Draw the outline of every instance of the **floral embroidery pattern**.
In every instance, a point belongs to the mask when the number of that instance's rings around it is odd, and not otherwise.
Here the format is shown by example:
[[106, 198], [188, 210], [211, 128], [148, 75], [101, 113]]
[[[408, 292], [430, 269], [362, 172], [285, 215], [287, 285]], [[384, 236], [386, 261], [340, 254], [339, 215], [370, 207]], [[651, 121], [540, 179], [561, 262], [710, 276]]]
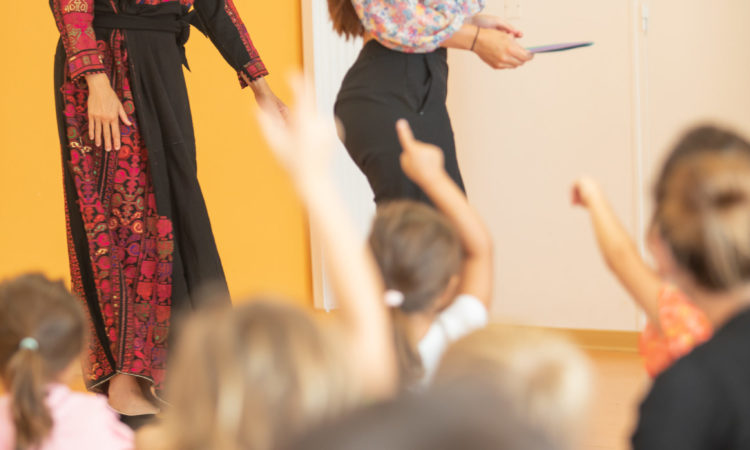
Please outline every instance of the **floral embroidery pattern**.
[[444, 41], [454, 34], [463, 24], [466, 18], [473, 16], [483, 9], [486, 0], [351, 0], [366, 31], [372, 34], [380, 43], [389, 48], [408, 53], [424, 53], [434, 51]]
[[[101, 55], [98, 54], [95, 34], [92, 26], [94, 18], [94, 6], [97, 1], [111, 4], [114, 10], [113, 0], [53, 0], [52, 5], [54, 15], [63, 40], [68, 58], [69, 70], [72, 79], [76, 79], [92, 73], [104, 72], [104, 67], [101, 63]], [[239, 16], [232, 0], [214, 0], [210, 2], [205, 1], [198, 6], [210, 10], [214, 4], [223, 4], [223, 12], [230, 20], [234, 31], [238, 36], [249, 58], [249, 62], [242, 62], [238, 68], [238, 74], [241, 86], [245, 88], [248, 84], [246, 78], [252, 81], [269, 74], [268, 73], [246, 29]], [[157, 5], [178, 2], [187, 8], [193, 7], [195, 0], [134, 0], [137, 5]]]
[[[168, 218], [158, 215], [153, 188], [149, 175], [148, 152], [137, 126], [132, 92], [129, 81], [127, 52], [124, 48], [122, 34], [118, 32], [112, 37], [112, 45], [99, 41], [98, 48], [109, 76], [134, 127], [122, 126], [122, 147], [119, 151], [107, 152], [94, 146], [88, 137], [86, 106], [88, 91], [83, 80], [66, 82], [62, 88], [65, 104], [64, 112], [70, 156], [67, 163], [74, 182], [78, 199], [76, 211], [69, 210], [73, 205], [66, 204], [66, 215], [81, 214], [90, 254], [75, 256], [89, 258], [107, 342], [91, 338], [86, 376], [89, 386], [96, 387], [117, 372], [127, 373], [152, 380], [158, 389], [163, 379], [166, 363], [166, 342], [170, 321], [173, 252], [174, 248], [172, 223]], [[71, 252], [71, 269], [74, 291], [83, 297], [83, 283], [76, 258]], [[68, 219], [69, 248], [74, 249], [70, 224]], [[117, 366], [113, 367], [108, 356], [112, 356]], [[92, 336], [97, 336], [91, 320]]]
[[72, 0], [64, 7], [64, 12], [67, 13], [75, 12], [86, 13], [88, 12], [88, 5], [82, 0]]

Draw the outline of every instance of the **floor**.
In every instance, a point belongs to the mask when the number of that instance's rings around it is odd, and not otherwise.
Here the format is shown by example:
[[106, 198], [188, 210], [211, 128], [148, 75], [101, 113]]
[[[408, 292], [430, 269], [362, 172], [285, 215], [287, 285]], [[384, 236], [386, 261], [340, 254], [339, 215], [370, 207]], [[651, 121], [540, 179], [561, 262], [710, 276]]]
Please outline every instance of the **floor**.
[[582, 450], [623, 450], [629, 448], [629, 438], [636, 421], [638, 405], [649, 384], [649, 380], [643, 368], [639, 355], [633, 352], [594, 350], [587, 351], [593, 362], [596, 374], [596, 383], [591, 418]]

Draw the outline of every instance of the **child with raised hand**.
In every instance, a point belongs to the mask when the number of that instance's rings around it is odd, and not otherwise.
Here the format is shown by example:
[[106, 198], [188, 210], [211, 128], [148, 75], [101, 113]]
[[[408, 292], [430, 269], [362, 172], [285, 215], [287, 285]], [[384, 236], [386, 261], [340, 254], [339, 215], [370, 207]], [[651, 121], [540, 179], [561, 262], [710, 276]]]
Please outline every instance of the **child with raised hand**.
[[138, 437], [139, 448], [166, 450], [240, 449], [269, 450], [282, 447], [291, 439], [322, 422], [334, 419], [365, 402], [386, 398], [396, 391], [396, 372], [389, 321], [382, 301], [384, 290], [371, 254], [357, 239], [355, 230], [331, 181], [330, 158], [336, 137], [333, 121], [324, 119], [317, 113], [309, 90], [300, 79], [293, 84], [297, 102], [286, 117], [262, 110], [259, 119], [267, 139], [279, 161], [289, 174], [309, 215], [310, 226], [319, 238], [335, 296], [342, 314], [322, 324], [307, 310], [276, 299], [255, 298], [232, 309], [217, 310], [193, 318], [182, 333], [174, 362], [173, 378], [168, 381], [167, 392], [172, 408], [167, 411], [162, 425], [143, 430]]
[[60, 282], [55, 283], [38, 274], [30, 274], [0, 283], [0, 367], [2, 383], [8, 395], [0, 397], [0, 449], [36, 449], [45, 450], [74, 448], [78, 450], [133, 449], [133, 432], [120, 422], [104, 397], [72, 392], [66, 385], [74, 376], [86, 339], [86, 324], [84, 314], [77, 301]]
[[328, 268], [332, 290], [339, 303], [350, 352], [350, 361], [358, 379], [364, 383], [368, 395], [376, 397], [391, 394], [396, 384], [396, 365], [390, 338], [391, 328], [383, 301], [384, 287], [371, 251], [358, 240], [355, 228], [333, 183], [331, 160], [337, 137], [334, 121], [319, 114], [316, 108], [311, 87], [299, 77], [292, 81], [297, 103], [286, 118], [261, 110], [258, 115], [263, 131], [278, 160], [287, 171], [308, 214], [311, 229], [319, 238]]
[[486, 324], [492, 292], [493, 260], [492, 240], [480, 216], [469, 204], [464, 194], [444, 169], [443, 155], [439, 148], [415, 139], [407, 122], [402, 120], [397, 123], [397, 130], [402, 149], [401, 164], [405, 174], [423, 190], [438, 210], [412, 201], [397, 201], [380, 207], [372, 226], [370, 242], [388, 290], [386, 300], [392, 309], [402, 386], [429, 382], [443, 352], [449, 343]]
[[689, 130], [679, 141], [663, 166], [654, 191], [654, 234], [651, 245], [656, 248], [655, 261], [661, 272], [669, 276], [707, 316], [715, 331], [711, 338], [675, 363], [656, 378], [649, 393], [641, 405], [639, 421], [632, 439], [632, 448], [639, 450], [679, 449], [684, 450], [744, 450], [750, 447], [750, 304], [750, 141], [730, 130], [708, 125]]
[[[647, 371], [652, 377], [656, 376], [698, 345], [709, 339], [712, 333], [712, 326], [702, 311], [692, 304], [680, 290], [664, 280], [662, 276], [642, 259], [634, 243], [614, 213], [598, 183], [590, 178], [582, 178], [573, 185], [573, 204], [586, 208], [590, 213], [598, 244], [607, 265], [636, 302], [646, 314], [649, 321], [640, 338], [640, 350], [644, 358], [644, 364]], [[649, 245], [655, 237], [653, 228], [649, 234]], [[653, 251], [659, 251], [658, 247], [650, 245]]]

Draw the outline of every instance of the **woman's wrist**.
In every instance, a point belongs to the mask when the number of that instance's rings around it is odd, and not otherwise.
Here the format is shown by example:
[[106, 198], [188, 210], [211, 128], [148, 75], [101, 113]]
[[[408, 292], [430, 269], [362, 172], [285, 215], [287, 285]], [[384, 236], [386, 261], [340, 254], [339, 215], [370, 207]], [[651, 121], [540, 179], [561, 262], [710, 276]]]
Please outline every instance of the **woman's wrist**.
[[262, 77], [257, 79], [250, 82], [249, 85], [251, 89], [256, 97], [261, 97], [265, 96], [271, 92], [270, 87], [265, 78], [266, 77]]
[[476, 45], [481, 29], [481, 27], [477, 26], [476, 27], [476, 33], [474, 39], [470, 48], [470, 51], [474, 52]]
[[458, 31], [440, 45], [443, 47], [470, 51], [477, 35], [477, 31], [478, 27], [472, 24], [464, 23]]
[[89, 88], [91, 89], [105, 86], [109, 86], [109, 77], [104, 73], [94, 73], [85, 75], [85, 79]]

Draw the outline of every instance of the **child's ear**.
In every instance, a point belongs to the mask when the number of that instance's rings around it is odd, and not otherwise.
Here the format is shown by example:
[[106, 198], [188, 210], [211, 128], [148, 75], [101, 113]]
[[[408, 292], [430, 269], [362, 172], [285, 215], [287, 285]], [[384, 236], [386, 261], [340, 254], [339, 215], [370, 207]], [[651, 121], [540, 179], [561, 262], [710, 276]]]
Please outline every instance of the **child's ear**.
[[664, 239], [656, 226], [652, 226], [648, 235], [648, 247], [654, 258], [659, 276], [664, 279], [677, 284], [685, 275], [675, 260], [671, 248]]
[[439, 300], [436, 304], [438, 312], [442, 311], [450, 305], [460, 293], [459, 291], [460, 284], [461, 279], [459, 274], [453, 274], [450, 279], [448, 283]]

